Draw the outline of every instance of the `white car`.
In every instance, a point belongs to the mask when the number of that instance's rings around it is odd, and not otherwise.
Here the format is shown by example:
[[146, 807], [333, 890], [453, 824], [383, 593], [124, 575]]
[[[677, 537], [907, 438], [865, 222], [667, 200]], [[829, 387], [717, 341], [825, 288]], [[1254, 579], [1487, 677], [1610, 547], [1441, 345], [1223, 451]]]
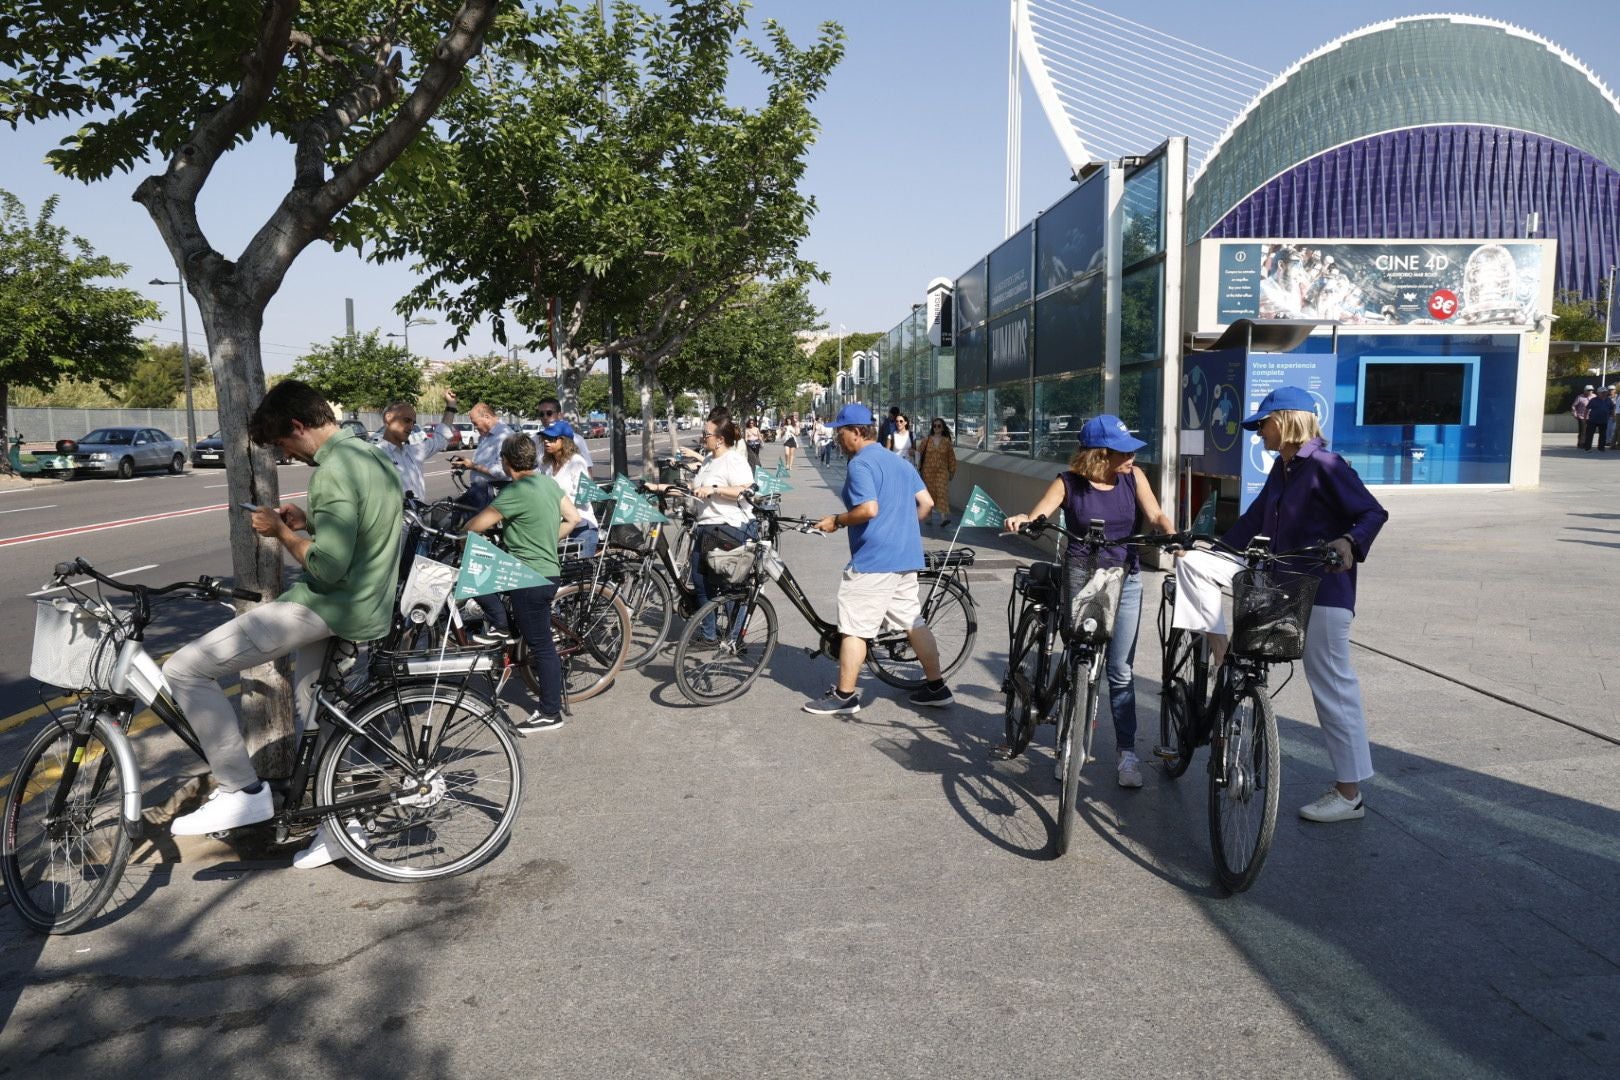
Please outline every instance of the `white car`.
[[472, 449], [478, 445], [479, 435], [477, 428], [470, 422], [456, 422], [452, 426], [460, 435], [462, 449]]

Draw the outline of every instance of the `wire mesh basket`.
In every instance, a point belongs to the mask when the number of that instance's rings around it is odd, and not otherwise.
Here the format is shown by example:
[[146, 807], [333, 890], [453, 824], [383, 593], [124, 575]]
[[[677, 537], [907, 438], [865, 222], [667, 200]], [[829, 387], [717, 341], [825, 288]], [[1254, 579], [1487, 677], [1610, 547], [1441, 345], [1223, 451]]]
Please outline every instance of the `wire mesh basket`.
[[66, 599], [36, 601], [36, 625], [30, 665], [30, 677], [40, 682], [70, 690], [109, 689], [118, 646], [117, 637], [109, 625], [81, 605]]
[[652, 526], [644, 527], [631, 524], [611, 525], [608, 531], [608, 544], [612, 547], [645, 554], [651, 551], [655, 541], [656, 534]]
[[1070, 562], [1067, 583], [1069, 597], [1068, 612], [1064, 633], [1070, 640], [1096, 645], [1111, 640], [1120, 602], [1125, 572], [1121, 566], [1098, 566], [1094, 559], [1080, 559]]
[[1302, 658], [1308, 622], [1319, 582], [1316, 576], [1287, 571], [1250, 569], [1239, 572], [1233, 579], [1234, 614], [1231, 650], [1235, 655], [1270, 662], [1294, 661]]

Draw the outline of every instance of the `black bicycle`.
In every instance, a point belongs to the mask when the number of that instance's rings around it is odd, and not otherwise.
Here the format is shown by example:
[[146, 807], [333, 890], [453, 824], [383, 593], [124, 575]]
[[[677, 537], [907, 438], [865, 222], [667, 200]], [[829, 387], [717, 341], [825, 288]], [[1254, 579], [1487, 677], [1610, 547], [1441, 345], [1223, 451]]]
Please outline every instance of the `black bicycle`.
[[1209, 647], [1203, 635], [1170, 626], [1176, 595], [1174, 574], [1166, 576], [1158, 620], [1163, 659], [1161, 691], [1160, 742], [1155, 751], [1172, 779], [1185, 774], [1198, 747], [1210, 745], [1208, 802], [1210, 839], [1218, 880], [1231, 893], [1250, 888], [1261, 872], [1275, 833], [1281, 785], [1280, 742], [1268, 681], [1270, 666], [1301, 659], [1319, 577], [1289, 568], [1308, 563], [1338, 566], [1338, 554], [1323, 544], [1288, 552], [1271, 552], [1269, 537], [1258, 536], [1243, 550], [1225, 544], [1215, 537], [1186, 533], [1143, 540], [1168, 547], [1201, 547], [1243, 565], [1233, 580], [1233, 631], [1226, 658], [1212, 677]]
[[[690, 583], [687, 560], [691, 557], [691, 540], [696, 514], [690, 490], [675, 475], [662, 491], [653, 491], [643, 482], [637, 489], [657, 500], [660, 512], [669, 519], [667, 523], [653, 523], [644, 527], [625, 524], [611, 526], [607, 531], [606, 552], [620, 563], [614, 581], [631, 617], [631, 641], [624, 667], [641, 668], [663, 650], [678, 616], [689, 617], [699, 606], [696, 594]], [[662, 471], [677, 468], [665, 458], [658, 458]]]
[[[722, 585], [722, 592], [690, 617], [675, 654], [676, 682], [685, 697], [696, 704], [714, 704], [741, 696], [763, 670], [777, 644], [778, 627], [775, 609], [763, 592], [766, 582], [774, 581], [818, 635], [818, 646], [805, 650], [808, 656], [838, 657], [843, 636], [834, 624], [822, 618], [779, 554], [778, 545], [784, 528], [825, 537], [810, 519], [781, 517], [779, 496], [759, 496], [751, 491], [747, 496], [760, 522], [760, 537], [745, 544], [737, 578]], [[977, 629], [977, 615], [964, 571], [976, 560], [972, 548], [958, 548], [948, 552], [928, 552], [918, 579], [923, 621], [935, 635], [942, 677], [948, 677], [970, 656]], [[879, 679], [900, 689], [917, 689], [925, 685], [923, 669], [904, 629], [885, 629], [868, 642], [866, 665]], [[711, 618], [717, 630], [714, 638], [707, 638], [702, 629]]]
[[1060, 792], [1055, 847], [1058, 857], [1067, 853], [1073, 840], [1080, 773], [1091, 759], [1107, 652], [1123, 586], [1124, 568], [1099, 565], [1099, 557], [1105, 548], [1137, 542], [1138, 536], [1109, 541], [1103, 534], [1103, 521], [1094, 519], [1084, 534], [1075, 533], [1042, 516], [1019, 527], [1020, 535], [1038, 536], [1050, 530], [1082, 548], [1081, 558], [1036, 562], [1016, 570], [1008, 606], [1009, 662], [1003, 682], [1005, 742], [993, 752], [1004, 761], [1024, 753], [1040, 723], [1056, 725], [1054, 749]]
[[[523, 766], [498, 703], [470, 687], [471, 675], [494, 667], [491, 653], [433, 654], [372, 649], [368, 668], [352, 677], [356, 645], [333, 639], [314, 696], [311, 721], [299, 739], [293, 773], [285, 784], [273, 782], [281, 807], [272, 822], [278, 842], [286, 842], [294, 828], [321, 820], [355, 866], [379, 878], [400, 882], [433, 880], [474, 869], [498, 853], [513, 827], [523, 792]], [[170, 693], [160, 667], [142, 646], [155, 606], [166, 600], [257, 600], [259, 595], [205, 578], [158, 587], [115, 581], [81, 559], [56, 565], [52, 581], [66, 596], [37, 604], [31, 675], [42, 683], [78, 692], [76, 704], [51, 714], [23, 754], [6, 791], [0, 845], [0, 870], [18, 915], [40, 932], [66, 933], [93, 919], [111, 897], [142, 827], [140, 774], [129, 736], [140, 709], [147, 708], [202, 760], [202, 746]], [[105, 599], [103, 588], [130, 594], [133, 607], [116, 607]], [[83, 575], [96, 583], [94, 593], [70, 579]]]

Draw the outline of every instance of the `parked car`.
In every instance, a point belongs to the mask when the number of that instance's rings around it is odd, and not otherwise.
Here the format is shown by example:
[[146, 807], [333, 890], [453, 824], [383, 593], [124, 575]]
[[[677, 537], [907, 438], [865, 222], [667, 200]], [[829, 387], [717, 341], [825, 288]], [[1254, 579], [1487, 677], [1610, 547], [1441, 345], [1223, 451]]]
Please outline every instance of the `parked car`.
[[602, 438], [607, 436], [608, 430], [606, 422], [601, 420], [593, 420], [589, 422], [588, 438]]
[[460, 434], [460, 446], [464, 449], [473, 449], [477, 447], [479, 436], [477, 428], [470, 422], [458, 421], [451, 426]]
[[351, 431], [359, 438], [363, 440], [368, 439], [368, 432], [363, 423], [356, 419], [347, 419], [340, 422], [338, 426], [342, 429], [346, 429]]
[[[217, 430], [206, 438], [198, 441], [191, 454], [191, 463], [194, 468], [211, 467], [225, 468], [225, 464], [221, 432]], [[292, 460], [277, 451], [276, 461], [278, 465], [289, 464]]]
[[178, 474], [184, 471], [188, 448], [183, 440], [174, 439], [161, 430], [143, 427], [109, 427], [95, 429], [80, 439], [71, 441], [71, 451], [59, 442], [59, 449], [65, 454], [71, 454], [74, 476], [97, 475], [113, 475], [123, 479], [133, 477], [138, 470], [163, 469]]

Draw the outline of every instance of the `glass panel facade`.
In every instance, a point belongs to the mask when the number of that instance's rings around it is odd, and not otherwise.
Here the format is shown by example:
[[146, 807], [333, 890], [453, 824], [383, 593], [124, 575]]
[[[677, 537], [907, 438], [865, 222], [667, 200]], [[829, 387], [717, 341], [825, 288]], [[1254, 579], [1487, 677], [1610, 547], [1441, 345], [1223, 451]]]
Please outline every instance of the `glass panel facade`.
[[1076, 447], [1079, 430], [1085, 420], [1102, 412], [1102, 378], [1100, 368], [1096, 371], [1059, 378], [1035, 381], [1034, 457], [1066, 463]]
[[1036, 321], [1034, 373], [1038, 376], [1058, 374], [1083, 369], [1102, 367], [1105, 353], [1105, 275], [1099, 271], [1036, 302]]
[[1163, 265], [1160, 260], [1125, 275], [1122, 283], [1120, 357], [1122, 365], [1155, 361], [1162, 357]]
[[973, 327], [957, 326], [955, 334], [955, 385], [959, 388], [972, 388], [985, 386], [987, 382], [987, 340], [985, 328], [981, 325]]
[[1094, 174], [1078, 188], [1046, 211], [1037, 221], [1037, 272], [1036, 295], [1040, 296], [1104, 268], [1107, 204], [1107, 171], [1103, 170]]
[[956, 421], [954, 429], [955, 440], [958, 446], [969, 448], [982, 448], [984, 444], [985, 422], [987, 392], [981, 389], [959, 392], [956, 396]]
[[989, 325], [989, 381], [993, 384], [1003, 384], [1016, 380], [1027, 380], [1030, 374], [1030, 360], [1029, 351], [1031, 324], [1030, 310], [1027, 306], [1010, 314], [994, 320]]
[[1031, 445], [1030, 385], [1026, 380], [994, 388], [990, 391], [988, 416], [990, 427], [989, 448], [1011, 454], [1028, 457]]
[[1148, 444], [1137, 452], [1138, 460], [1146, 464], [1157, 464], [1163, 460], [1162, 419], [1162, 388], [1163, 368], [1155, 366], [1139, 366], [1122, 369], [1120, 377], [1120, 400], [1119, 417], [1136, 436]]
[[1162, 251], [1164, 247], [1163, 226], [1163, 184], [1165, 163], [1162, 157], [1126, 179], [1123, 200], [1123, 229], [1122, 264], [1127, 268]]
[[988, 316], [993, 318], [1032, 300], [1032, 266], [1034, 226], [1027, 226], [1004, 241], [988, 258], [989, 298]]

